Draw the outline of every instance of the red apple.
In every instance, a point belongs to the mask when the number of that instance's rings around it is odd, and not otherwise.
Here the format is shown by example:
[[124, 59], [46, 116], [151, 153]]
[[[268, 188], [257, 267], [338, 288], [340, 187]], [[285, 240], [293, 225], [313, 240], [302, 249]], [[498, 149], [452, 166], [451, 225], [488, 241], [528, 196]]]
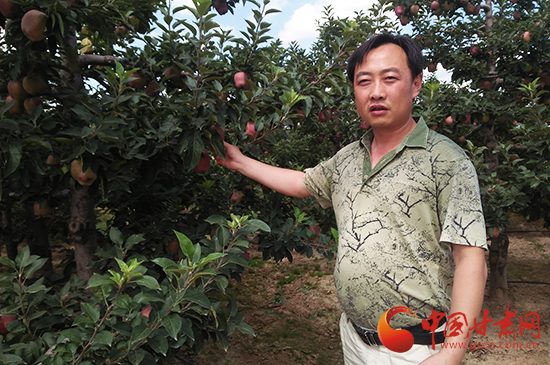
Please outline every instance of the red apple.
[[223, 15], [227, 13], [228, 9], [227, 3], [226, 0], [215, 0], [213, 3], [214, 8], [215, 8], [218, 13], [218, 14]]
[[445, 120], [445, 123], [448, 125], [452, 126], [454, 124], [452, 116], [448, 116]]
[[151, 305], [149, 305], [147, 306], [140, 311], [141, 315], [145, 316], [148, 320], [149, 318], [149, 316], [152, 309]]
[[0, 316], [0, 334], [6, 334], [8, 333], [7, 326], [8, 324], [17, 318], [17, 316], [15, 315], [2, 315], [4, 316]]
[[324, 139], [323, 136], [318, 136], [317, 139], [318, 142], [321, 143], [322, 143]]
[[8, 95], [6, 98], [6, 104], [10, 103], [13, 100], [15, 100], [15, 102], [9, 109], [9, 111], [13, 114], [18, 114], [22, 112], [23, 104], [20, 99], [15, 99]]
[[32, 114], [36, 108], [40, 106], [42, 104], [42, 100], [40, 96], [33, 96], [35, 97], [26, 98], [23, 103], [25, 110], [30, 114]]
[[71, 175], [80, 185], [84, 186], [88, 186], [92, 185], [97, 178], [97, 174], [91, 170], [90, 166], [84, 173], [82, 170], [82, 163], [81, 159], [74, 159], [71, 164]]
[[116, 34], [120, 37], [124, 37], [129, 33], [129, 29], [124, 25], [118, 25], [120, 26], [116, 26], [115, 31]]
[[479, 53], [479, 47], [475, 46], [472, 46], [469, 51], [469, 53], [473, 56], [477, 56]]
[[34, 212], [36, 216], [44, 216], [49, 215], [52, 211], [51, 207], [47, 201], [37, 202], [39, 201], [35, 202], [33, 208], [34, 208]]
[[14, 3], [9, 0], [0, 0], [0, 12], [4, 17], [9, 18], [15, 17], [15, 16], [19, 14], [20, 9], [20, 5]]
[[200, 159], [198, 163], [194, 168], [194, 171], [198, 173], [204, 173], [208, 171], [209, 170], [210, 162], [210, 158], [207, 152], [203, 150], [203, 155]]
[[298, 118], [302, 120], [306, 119], [305, 118], [305, 113], [300, 109], [298, 109], [297, 112], [299, 114]]
[[499, 229], [496, 227], [489, 227], [488, 230], [489, 237], [493, 238], [497, 238], [499, 235]]
[[525, 42], [529, 42], [531, 39], [531, 35], [529, 31], [527, 31], [523, 33], [522, 38]]
[[465, 119], [464, 124], [469, 124], [471, 120], [471, 117], [468, 113], [466, 116], [465, 114]]
[[408, 16], [402, 16], [400, 19], [401, 26], [402, 25], [404, 26], [408, 24], [409, 20]]
[[244, 72], [240, 71], [240, 72], [235, 73], [234, 78], [234, 82], [237, 88], [241, 88], [245, 87], [249, 89], [250, 87], [249, 79], [247, 74]]
[[410, 9], [410, 13], [413, 15], [417, 15], [419, 12], [419, 5], [415, 4], [414, 4], [412, 5], [411, 5]]
[[516, 20], [520, 20], [521, 18], [521, 13], [517, 11], [514, 11], [513, 14], [513, 18]]
[[256, 137], [257, 133], [255, 129], [255, 123], [251, 121], [250, 120], [247, 124], [246, 129], [245, 128], [246, 134], [247, 134], [254, 137], [255, 135]]
[[159, 95], [161, 90], [160, 91], [160, 87], [155, 81], [151, 81], [146, 87], [145, 89], [146, 93], [147, 96], [151, 97], [155, 97]]
[[482, 82], [482, 88], [486, 90], [490, 90], [492, 85], [491, 81], [487, 80], [486, 80]]
[[241, 202], [244, 196], [244, 193], [241, 191], [236, 191], [234, 192], [233, 192], [230, 198], [230, 200], [235, 201], [233, 202], [239, 203]]
[[221, 137], [223, 141], [225, 138], [225, 131], [221, 126], [217, 125], [214, 125], [210, 127], [211, 132], [217, 132]]
[[10, 81], [8, 84], [8, 92], [11, 97], [15, 99], [24, 100], [28, 95], [28, 94], [23, 87], [22, 81]]
[[327, 114], [328, 116], [328, 120], [332, 119], [332, 111], [330, 110], [324, 110], [326, 111], [320, 110], [318, 114], [319, 121], [323, 123], [327, 121]]
[[474, 8], [474, 9], [472, 14], [474, 15], [478, 15], [481, 9], [480, 5], [476, 5]]
[[428, 71], [431, 72], [435, 72], [437, 68], [437, 63], [430, 63], [428, 66]]
[[431, 10], [435, 11], [438, 10], [440, 5], [438, 1], [433, 1], [430, 6]]
[[460, 136], [459, 139], [458, 139], [461, 144], [467, 143], [466, 142], [467, 140], [465, 136]]
[[140, 89], [146, 86], [147, 82], [146, 78], [145, 77], [142, 73], [138, 72], [134, 72], [129, 75], [130, 80], [128, 84], [132, 87], [138, 89]]
[[[309, 230], [314, 233], [317, 238], [321, 237], [320, 236], [321, 230], [319, 225], [310, 225], [309, 227], [308, 225], [308, 230]], [[314, 236], [310, 237], [313, 239], [314, 239]]]
[[516, 122], [515, 120], [513, 123], [514, 126], [517, 126], [518, 124], [517, 120]]
[[397, 5], [394, 10], [396, 15], [399, 17], [400, 17], [404, 14], [405, 10], [403, 5]]

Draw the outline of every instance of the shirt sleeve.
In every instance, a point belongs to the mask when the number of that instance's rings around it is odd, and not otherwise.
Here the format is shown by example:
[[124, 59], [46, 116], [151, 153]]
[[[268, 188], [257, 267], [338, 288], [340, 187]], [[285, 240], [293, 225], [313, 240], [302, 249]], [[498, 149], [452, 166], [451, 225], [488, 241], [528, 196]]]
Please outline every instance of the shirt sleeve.
[[479, 247], [487, 249], [487, 244], [486, 231], [481, 199], [480, 195], [478, 178], [474, 167], [470, 160], [465, 159], [456, 163], [453, 169], [448, 172], [452, 174], [447, 184], [440, 190], [439, 203], [440, 219], [442, 230], [440, 241], [472, 246]]
[[326, 161], [320, 163], [313, 168], [305, 169], [305, 174], [303, 178], [303, 183], [305, 188], [311, 195], [317, 199], [322, 208], [327, 208], [332, 206], [332, 177], [334, 170], [334, 157]]

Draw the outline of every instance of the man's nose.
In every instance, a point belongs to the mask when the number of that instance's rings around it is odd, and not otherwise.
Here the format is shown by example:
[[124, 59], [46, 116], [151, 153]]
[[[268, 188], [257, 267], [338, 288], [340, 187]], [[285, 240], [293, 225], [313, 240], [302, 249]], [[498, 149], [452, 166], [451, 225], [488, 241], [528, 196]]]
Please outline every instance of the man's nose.
[[385, 89], [383, 82], [379, 81], [375, 81], [372, 86], [372, 89], [371, 98], [376, 100], [383, 99], [384, 99], [386, 94]]

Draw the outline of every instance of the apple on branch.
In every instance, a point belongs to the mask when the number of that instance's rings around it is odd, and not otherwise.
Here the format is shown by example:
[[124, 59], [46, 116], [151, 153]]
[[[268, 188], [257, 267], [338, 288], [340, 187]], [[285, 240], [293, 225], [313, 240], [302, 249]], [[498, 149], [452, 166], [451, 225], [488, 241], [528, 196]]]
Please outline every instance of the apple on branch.
[[234, 74], [234, 82], [236, 87], [239, 88], [245, 88], [250, 89], [251, 87], [248, 76], [245, 72], [241, 71]]
[[318, 114], [318, 119], [319, 117], [320, 122], [324, 123], [325, 122], [332, 119], [332, 111], [330, 110], [320, 110]]
[[80, 185], [84, 186], [88, 186], [92, 185], [97, 178], [97, 175], [90, 166], [85, 172], [82, 169], [82, 159], [74, 159], [71, 164], [71, 175]]
[[194, 171], [198, 173], [204, 173], [208, 171], [209, 170], [210, 162], [210, 157], [206, 151], [203, 151], [203, 155], [199, 160], [198, 164], [194, 167]]
[[246, 134], [247, 134], [253, 137], [257, 136], [257, 132], [258, 133], [255, 128], [255, 123], [251, 121], [250, 121], [246, 123], [248, 124], [247, 125], [245, 130]]
[[35, 42], [45, 39], [46, 35], [44, 33], [46, 30], [46, 23], [48, 16], [44, 13], [38, 10], [33, 9], [25, 13], [21, 21], [21, 29], [28, 39]]

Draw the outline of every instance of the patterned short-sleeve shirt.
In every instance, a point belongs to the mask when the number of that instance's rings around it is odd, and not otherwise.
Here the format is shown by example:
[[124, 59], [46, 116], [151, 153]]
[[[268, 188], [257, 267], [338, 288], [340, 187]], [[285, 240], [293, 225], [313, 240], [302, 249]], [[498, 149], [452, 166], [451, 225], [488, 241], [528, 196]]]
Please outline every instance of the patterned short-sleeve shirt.
[[339, 233], [339, 243], [334, 278], [339, 300], [348, 317], [357, 324], [366, 328], [376, 328], [378, 321], [385, 311], [395, 306], [407, 306], [416, 313], [419, 319], [403, 315], [395, 316], [392, 321], [398, 328], [417, 324], [431, 314], [432, 310], [448, 313], [450, 306], [454, 264], [450, 243], [487, 248], [486, 233], [477, 176], [474, 166], [462, 149], [449, 139], [431, 130], [420, 120], [415, 128], [394, 151], [387, 154], [371, 169], [369, 150], [373, 135], [371, 129], [362, 139], [345, 147], [330, 159], [306, 171], [303, 182], [308, 192], [317, 198], [323, 208], [334, 207]]

